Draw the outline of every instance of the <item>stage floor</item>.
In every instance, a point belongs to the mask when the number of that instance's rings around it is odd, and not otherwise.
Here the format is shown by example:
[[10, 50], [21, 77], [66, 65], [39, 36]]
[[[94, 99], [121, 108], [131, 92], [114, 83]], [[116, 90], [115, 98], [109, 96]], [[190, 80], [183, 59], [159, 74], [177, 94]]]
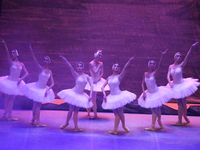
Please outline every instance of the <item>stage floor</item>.
[[[151, 115], [143, 114], [125, 114], [126, 124], [130, 129], [131, 133], [125, 133], [120, 124], [119, 129], [119, 135], [114, 135], [108, 134], [108, 131], [113, 129], [114, 123], [114, 117], [113, 113], [98, 113], [99, 118], [95, 120], [89, 120], [86, 112], [79, 112], [79, 127], [83, 129], [83, 132], [73, 132], [73, 120], [71, 119], [68, 127], [64, 130], [60, 130], [59, 126], [63, 124], [66, 119], [67, 111], [59, 111], [41, 110], [41, 122], [47, 124], [47, 127], [39, 128], [31, 126], [29, 122], [30, 122], [32, 115], [32, 111], [28, 110], [29, 111], [13, 110], [13, 116], [19, 118], [19, 121], [6, 121], [0, 118], [0, 149], [3, 150], [37, 150], [41, 149], [52, 150], [97, 150], [168, 150], [199, 150], [200, 146], [200, 116], [189, 116], [191, 123], [185, 125], [180, 127], [178, 126], [171, 126], [170, 124], [177, 121], [177, 115], [162, 115], [162, 121], [164, 126], [164, 130], [153, 131], [145, 131], [144, 128], [150, 126], [151, 122]], [[2, 116], [4, 110], [0, 109], [0, 115]], [[155, 127], [159, 127], [157, 123]]]

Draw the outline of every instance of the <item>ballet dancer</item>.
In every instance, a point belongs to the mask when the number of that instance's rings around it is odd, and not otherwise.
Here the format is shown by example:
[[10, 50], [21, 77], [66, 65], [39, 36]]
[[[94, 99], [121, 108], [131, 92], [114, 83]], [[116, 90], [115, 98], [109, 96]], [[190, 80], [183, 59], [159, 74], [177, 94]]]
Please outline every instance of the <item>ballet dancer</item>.
[[[72, 116], [72, 112], [73, 113], [74, 129], [75, 132], [80, 132], [83, 130], [78, 127], [78, 117], [79, 107], [88, 108], [92, 107], [93, 104], [91, 100], [92, 94], [92, 90], [93, 86], [91, 81], [89, 75], [83, 73], [84, 65], [82, 62], [78, 62], [76, 65], [76, 67], [77, 73], [67, 59], [61, 55], [60, 57], [64, 60], [68, 67], [69, 67], [72, 74], [75, 79], [76, 83], [75, 87], [72, 89], [66, 89], [61, 91], [57, 94], [58, 96], [69, 104], [69, 110], [67, 116], [66, 123], [60, 126], [60, 129], [63, 129], [69, 125], [69, 121]], [[84, 92], [85, 87], [87, 83], [88, 82], [91, 84], [90, 97], [85, 93]]]
[[[122, 126], [123, 128], [126, 132], [130, 132], [130, 130], [126, 127], [125, 122], [125, 117], [123, 113], [123, 106], [132, 101], [136, 99], [136, 95], [135, 94], [125, 90], [126, 91], [121, 91], [119, 87], [120, 83], [124, 77], [125, 75], [126, 70], [130, 63], [134, 58], [135, 57], [131, 57], [124, 67], [121, 73], [119, 75], [120, 70], [120, 67], [118, 63], [113, 64], [112, 69], [113, 73], [112, 75], [108, 77], [106, 81], [102, 87], [102, 91], [104, 96], [102, 106], [103, 109], [112, 109], [114, 113], [115, 117], [114, 131], [109, 131], [110, 134], [117, 134], [117, 130], [121, 119]], [[110, 89], [110, 93], [107, 97], [104, 88], [107, 84], [109, 85]]]
[[[15, 121], [19, 119], [17, 118], [13, 118], [12, 115], [13, 104], [16, 96], [19, 95], [23, 95], [22, 89], [25, 84], [26, 83], [22, 80], [25, 78], [29, 75], [29, 74], [24, 64], [18, 60], [19, 52], [15, 49], [11, 51], [11, 57], [6, 43], [1, 37], [0, 39], [3, 44], [4, 44], [7, 55], [7, 59], [9, 63], [10, 67], [10, 75], [8, 76], [4, 76], [0, 77], [0, 92], [4, 93], [5, 95], [5, 99], [4, 104], [5, 110], [2, 117], [10, 121]], [[21, 72], [23, 69], [24, 74], [20, 79], [20, 76]]]
[[[158, 71], [162, 62], [163, 55], [166, 54], [167, 50], [162, 53], [157, 69], [156, 68], [156, 63], [154, 60], [150, 60], [148, 63], [148, 68], [149, 68], [148, 72], [145, 72], [143, 77], [142, 84], [142, 88], [143, 92], [138, 99], [138, 104], [142, 107], [147, 108], [151, 108], [152, 114], [152, 122], [151, 127], [147, 128], [145, 128], [145, 130], [150, 131], [155, 131], [155, 127], [156, 119], [161, 129], [163, 129], [164, 128], [162, 123], [161, 120], [161, 105], [167, 102], [171, 99], [173, 93], [171, 89], [165, 86], [157, 86], [156, 81], [155, 79], [158, 73]], [[146, 83], [147, 90], [145, 92], [144, 84]]]
[[[187, 53], [182, 63], [181, 60], [181, 56], [182, 56], [180, 52], [177, 52], [174, 56], [174, 62], [173, 64], [169, 66], [167, 77], [168, 83], [169, 81], [168, 87], [169, 85], [172, 89], [174, 93], [172, 98], [176, 99], [177, 100], [178, 108], [178, 122], [171, 124], [177, 126], [181, 126], [182, 124], [182, 116], [183, 116], [186, 122], [189, 123], [190, 123], [190, 121], [187, 117], [187, 113], [186, 98], [187, 97], [193, 94], [198, 88], [198, 87], [200, 84], [198, 81], [198, 79], [188, 78], [183, 78], [182, 73], [182, 71], [186, 64], [188, 60], [189, 54], [190, 54], [193, 47], [197, 46], [199, 42], [197, 42], [192, 45]], [[173, 81], [170, 80], [170, 74], [172, 77]]]
[[[31, 121], [31, 124], [37, 127], [45, 127], [46, 125], [40, 123], [40, 112], [41, 106], [43, 102], [53, 102], [55, 97], [52, 87], [54, 86], [54, 81], [52, 72], [49, 68], [49, 64], [51, 63], [51, 60], [49, 56], [44, 56], [43, 59], [43, 66], [40, 65], [37, 60], [35, 56], [32, 48], [30, 44], [30, 50], [35, 63], [37, 67], [38, 71], [40, 71], [37, 82], [28, 83], [26, 86], [26, 89], [24, 90], [25, 96], [32, 100], [33, 100], [33, 117]], [[47, 87], [47, 83], [50, 78], [51, 84], [52, 85], [48, 86]]]
[[[102, 92], [101, 89], [102, 86], [106, 80], [102, 78], [103, 74], [103, 62], [100, 61], [102, 57], [102, 50], [97, 50], [96, 54], [95, 52], [94, 55], [94, 60], [92, 60], [89, 64], [89, 69], [93, 86], [92, 99], [93, 105], [92, 109], [93, 107], [94, 116], [92, 117], [89, 118], [91, 119], [96, 119], [97, 117], [97, 107], [96, 98], [97, 92]], [[91, 85], [87, 84], [85, 89], [88, 90], [90, 90], [90, 86]], [[88, 117], [90, 114], [91, 108], [89, 108], [87, 109], [88, 113]], [[107, 85], [104, 90], [109, 90], [109, 88]]]

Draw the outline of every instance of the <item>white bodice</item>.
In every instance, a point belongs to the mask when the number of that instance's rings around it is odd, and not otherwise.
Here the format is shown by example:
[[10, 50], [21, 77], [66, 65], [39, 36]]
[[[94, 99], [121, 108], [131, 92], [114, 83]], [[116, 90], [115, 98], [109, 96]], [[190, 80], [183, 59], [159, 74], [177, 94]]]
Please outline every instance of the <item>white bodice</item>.
[[50, 73], [48, 74], [47, 74], [43, 71], [39, 74], [38, 78], [38, 82], [37, 80], [36, 85], [37, 86], [41, 88], [45, 88], [47, 85], [47, 83], [51, 75]]
[[171, 68], [171, 72], [170, 72], [173, 79], [173, 83], [178, 84], [185, 82], [183, 81], [182, 72], [182, 68], [181, 67], [177, 67], [175, 68]]
[[84, 90], [87, 83], [87, 77], [82, 75], [80, 76], [76, 79], [76, 84], [74, 88], [72, 89], [76, 92], [82, 94]]
[[20, 74], [22, 70], [22, 66], [20, 66], [12, 65], [10, 68], [10, 74], [8, 79], [14, 81], [18, 81], [19, 79]]
[[121, 91], [119, 87], [120, 83], [119, 78], [118, 77], [120, 76], [116, 76], [114, 77], [110, 77], [108, 81], [108, 84], [110, 88], [110, 94], [112, 95], [116, 95], [121, 93]]
[[148, 78], [145, 77], [145, 82], [149, 93], [154, 93], [158, 91], [158, 89], [155, 78], [154, 76], [151, 76]]

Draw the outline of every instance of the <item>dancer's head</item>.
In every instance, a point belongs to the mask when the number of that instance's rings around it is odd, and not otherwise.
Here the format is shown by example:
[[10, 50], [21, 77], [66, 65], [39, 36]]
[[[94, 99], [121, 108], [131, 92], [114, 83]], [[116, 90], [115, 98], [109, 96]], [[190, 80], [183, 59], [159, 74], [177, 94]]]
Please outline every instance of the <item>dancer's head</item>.
[[45, 65], [49, 65], [51, 62], [51, 60], [49, 56], [44, 56], [43, 59], [43, 61]]
[[19, 50], [15, 49], [11, 51], [12, 59], [14, 59], [18, 57], [19, 55], [18, 51]]
[[119, 73], [120, 71], [120, 65], [118, 63], [114, 63], [112, 66], [112, 71], [115, 72]]
[[182, 56], [180, 52], [177, 52], [174, 56], [174, 61], [179, 62], [181, 61], [181, 58]]
[[102, 50], [97, 50], [94, 54], [94, 58], [99, 60], [100, 59], [102, 58]]
[[78, 72], [82, 72], [84, 68], [84, 64], [81, 62], [77, 62], [76, 65], [76, 69]]
[[148, 68], [154, 70], [155, 70], [156, 66], [156, 62], [154, 60], [150, 60], [148, 63]]

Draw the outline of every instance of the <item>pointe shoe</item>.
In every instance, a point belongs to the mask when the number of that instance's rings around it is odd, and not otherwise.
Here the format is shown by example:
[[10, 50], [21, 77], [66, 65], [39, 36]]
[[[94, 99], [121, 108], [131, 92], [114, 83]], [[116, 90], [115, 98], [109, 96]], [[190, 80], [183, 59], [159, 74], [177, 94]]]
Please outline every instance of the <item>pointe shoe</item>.
[[60, 126], [60, 129], [63, 129], [69, 125], [70, 124], [64, 124]]
[[186, 117], [188, 116], [184, 116], [185, 121], [188, 123], [190, 123], [190, 120]]
[[170, 125], [174, 126], [182, 126], [182, 123], [181, 122], [177, 122]]
[[33, 118], [30, 123], [31, 124], [33, 125], [35, 121], [36, 118]]
[[18, 121], [18, 118], [9, 118], [6, 120], [11, 121]]
[[82, 129], [78, 128], [73, 130], [76, 132], [82, 132], [84, 130]]
[[125, 127], [122, 128], [127, 132], [130, 132], [130, 129], [129, 128], [125, 126]]
[[155, 128], [149, 127], [150, 128], [145, 128], [146, 131], [155, 131]]
[[113, 134], [117, 135], [117, 131], [108, 131], [109, 134]]
[[164, 127], [162, 123], [158, 121], [158, 123], [161, 129], [165, 128]]
[[93, 120], [97, 119], [97, 116], [93, 116], [95, 117], [91, 117], [88, 119]]
[[47, 127], [45, 126], [47, 125], [43, 124], [38, 123], [40, 124], [35, 124], [36, 127]]

